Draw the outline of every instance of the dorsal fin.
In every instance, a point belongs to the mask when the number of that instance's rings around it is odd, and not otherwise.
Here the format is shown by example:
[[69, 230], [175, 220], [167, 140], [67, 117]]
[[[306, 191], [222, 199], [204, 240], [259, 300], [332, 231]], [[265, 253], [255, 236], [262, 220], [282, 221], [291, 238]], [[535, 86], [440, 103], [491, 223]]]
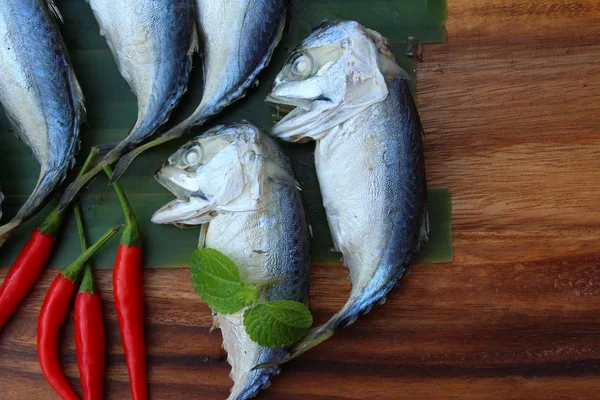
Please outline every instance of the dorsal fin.
[[55, 5], [54, 0], [46, 0], [47, 5], [50, 12], [56, 19], [60, 20], [61, 23], [64, 23], [64, 20], [57, 6]]
[[274, 181], [281, 184], [291, 186], [299, 190], [301, 189], [299, 184], [294, 177], [272, 160], [266, 160], [265, 167], [266, 167], [267, 175]]

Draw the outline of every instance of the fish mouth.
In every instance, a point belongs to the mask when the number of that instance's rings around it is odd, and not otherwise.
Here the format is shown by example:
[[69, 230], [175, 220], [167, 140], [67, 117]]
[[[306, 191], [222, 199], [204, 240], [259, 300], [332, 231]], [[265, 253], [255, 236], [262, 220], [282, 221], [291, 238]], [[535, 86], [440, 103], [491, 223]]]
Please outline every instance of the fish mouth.
[[[194, 184], [194, 177], [190, 174], [175, 167], [169, 166], [165, 166], [155, 173], [155, 180], [171, 193], [179, 200], [186, 200], [193, 196], [197, 196], [206, 199], [206, 197], [199, 189], [197, 184]], [[173, 176], [181, 176], [183, 173], [188, 179], [182, 181], [189, 187], [182, 186], [181, 182], [177, 182], [173, 180]]]
[[270, 93], [266, 98], [266, 102], [273, 105], [281, 105], [286, 106], [293, 109], [300, 108], [307, 111], [311, 109], [311, 103], [316, 99], [293, 98], [284, 96], [278, 96], [272, 93]]
[[214, 208], [214, 204], [206, 198], [192, 196], [185, 200], [176, 199], [168, 203], [155, 212], [151, 218], [151, 221], [156, 224], [173, 224], [196, 225], [204, 223], [207, 216]]
[[330, 99], [323, 96], [313, 99], [301, 99], [278, 96], [271, 94], [266, 99], [267, 103], [278, 106], [283, 106], [291, 111], [287, 112], [279, 122], [275, 124], [272, 130], [273, 134], [284, 140], [293, 142], [302, 143], [315, 139], [305, 135], [319, 124], [328, 120], [335, 111], [335, 107]]

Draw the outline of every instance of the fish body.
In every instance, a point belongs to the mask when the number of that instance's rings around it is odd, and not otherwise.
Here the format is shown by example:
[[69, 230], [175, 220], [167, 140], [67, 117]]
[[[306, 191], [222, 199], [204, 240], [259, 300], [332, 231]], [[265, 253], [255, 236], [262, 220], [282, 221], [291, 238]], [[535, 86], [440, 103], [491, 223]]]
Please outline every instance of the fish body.
[[166, 122], [186, 91], [192, 64], [192, 57], [198, 45], [192, 0], [136, 0], [132, 1], [88, 0], [100, 28], [100, 33], [105, 37], [120, 72], [137, 98], [138, 114], [136, 122], [127, 137], [105, 156], [98, 166], [72, 184], [67, 190], [61, 202], [63, 207], [67, 205], [81, 188], [106, 165], [112, 164], [124, 154], [154, 135]]
[[30, 197], [10, 222], [0, 228], [0, 244], [6, 240], [12, 231], [36, 212], [44, 203], [48, 196], [63, 180], [78, 150], [80, 122], [84, 117], [83, 95], [69, 61], [66, 49], [53, 16], [60, 18], [58, 11], [52, 2], [40, 0], [3, 0], [0, 4], [0, 35], [2, 42], [0, 49], [0, 68], [2, 75], [0, 82], [0, 101], [16, 133], [32, 150], [41, 167], [38, 181]]
[[312, 331], [293, 348], [292, 358], [315, 346], [349, 325], [376, 304], [382, 303], [404, 274], [412, 257], [427, 234], [426, 186], [421, 124], [406, 78], [382, 36], [354, 22], [337, 22], [324, 25], [303, 42], [277, 77], [268, 101], [298, 107], [274, 127], [273, 133], [283, 139], [295, 142], [316, 140], [315, 164], [327, 217], [335, 248], [343, 254], [344, 263], [349, 267], [353, 286], [347, 303], [324, 325]]
[[230, 104], [243, 97], [251, 85], [255, 83], [258, 75], [268, 64], [276, 47], [280, 41], [285, 23], [287, 0], [230, 0], [226, 1], [204, 0], [195, 0], [196, 17], [203, 54], [204, 91], [199, 105], [189, 117], [154, 141], [146, 144], [125, 156], [115, 167], [115, 180], [119, 177], [136, 156], [148, 149], [184, 135], [194, 127], [201, 125]]
[[[269, 137], [250, 124], [244, 123], [217, 127], [202, 137], [192, 140], [167, 160], [157, 175], [157, 180], [179, 198], [155, 213], [153, 222], [191, 225], [208, 224], [204, 245], [222, 252], [239, 266], [241, 276], [248, 281], [263, 281], [283, 277], [288, 278], [266, 289], [268, 301], [282, 300], [307, 301], [310, 269], [309, 252], [309, 231], [300, 196], [287, 158]], [[232, 367], [231, 376], [234, 381], [230, 399], [244, 399], [252, 397], [269, 383], [270, 377], [279, 372], [279, 366], [257, 370], [252, 369], [258, 364], [284, 360], [288, 355], [287, 349], [267, 349], [253, 342], [245, 331], [243, 323], [243, 310], [234, 315], [215, 315], [215, 325], [221, 329], [228, 360]]]

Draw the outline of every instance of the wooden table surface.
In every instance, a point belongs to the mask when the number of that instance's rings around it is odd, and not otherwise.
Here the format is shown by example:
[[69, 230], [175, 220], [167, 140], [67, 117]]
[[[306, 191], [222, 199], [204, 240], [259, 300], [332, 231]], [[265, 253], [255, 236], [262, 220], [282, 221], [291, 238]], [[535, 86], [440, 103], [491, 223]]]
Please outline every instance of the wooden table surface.
[[[261, 399], [599, 399], [600, 387], [600, 90], [600, 2], [596, 0], [562, 1], [532, 0], [449, 0], [448, 44], [426, 45], [419, 69], [419, 105], [427, 136], [426, 146], [429, 180], [431, 187], [449, 187], [453, 190], [455, 262], [441, 265], [416, 265], [383, 307], [379, 307], [321, 347], [288, 364]], [[150, 382], [152, 399], [225, 399], [231, 384], [218, 330], [209, 334], [211, 313], [193, 292], [186, 270], [147, 270], [146, 281]], [[35, 327], [39, 307], [55, 271], [48, 271], [16, 316], [0, 335], [0, 400], [55, 399], [54, 394], [40, 373], [35, 350]], [[106, 312], [109, 347], [107, 381], [108, 399], [129, 399], [127, 375], [115, 317], [109, 271], [98, 274]], [[316, 266], [313, 274], [312, 303], [317, 320], [322, 321], [341, 306], [350, 287], [344, 267]], [[79, 391], [71, 324], [65, 329], [63, 353], [67, 374]]]

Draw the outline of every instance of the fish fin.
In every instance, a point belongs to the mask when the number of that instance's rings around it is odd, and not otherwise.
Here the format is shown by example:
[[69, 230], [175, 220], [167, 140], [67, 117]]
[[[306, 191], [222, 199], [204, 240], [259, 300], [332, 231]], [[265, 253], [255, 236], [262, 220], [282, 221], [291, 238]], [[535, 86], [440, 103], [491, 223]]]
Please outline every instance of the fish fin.
[[277, 183], [284, 185], [288, 185], [293, 187], [301, 191], [301, 189], [299, 184], [293, 176], [272, 160], [266, 160], [265, 165], [266, 170], [267, 174], [271, 179]]
[[61, 14], [60, 11], [54, 2], [54, 0], [46, 0], [46, 3], [49, 10], [52, 16], [53, 16], [57, 19], [62, 23], [64, 23], [64, 19]]
[[76, 77], [74, 69], [71, 66], [69, 69], [70, 76], [70, 80], [72, 87], [72, 91], [74, 99], [74, 104], [81, 112], [85, 114], [86, 110], [85, 104], [85, 100], [82, 89]]
[[114, 149], [118, 146], [120, 142], [114, 142], [110, 143], [98, 145], [92, 147], [98, 151], [98, 155], [104, 156], [105, 155]]
[[213, 314], [213, 323], [209, 331], [209, 332], [213, 332], [214, 330], [219, 329], [221, 328], [218, 314]]
[[190, 56], [195, 53], [199, 52], [200, 46], [199, 38], [198, 35], [197, 24], [198, 23], [194, 22], [193, 29], [192, 38], [190, 48], [188, 55]]
[[423, 216], [421, 228], [419, 234], [419, 247], [428, 243], [429, 242], [430, 226], [430, 220], [429, 213], [427, 209], [427, 207], [425, 207], [423, 214]]
[[205, 243], [209, 225], [209, 223], [205, 223], [200, 226], [200, 231], [198, 243], [198, 249], [201, 249], [205, 247]]

